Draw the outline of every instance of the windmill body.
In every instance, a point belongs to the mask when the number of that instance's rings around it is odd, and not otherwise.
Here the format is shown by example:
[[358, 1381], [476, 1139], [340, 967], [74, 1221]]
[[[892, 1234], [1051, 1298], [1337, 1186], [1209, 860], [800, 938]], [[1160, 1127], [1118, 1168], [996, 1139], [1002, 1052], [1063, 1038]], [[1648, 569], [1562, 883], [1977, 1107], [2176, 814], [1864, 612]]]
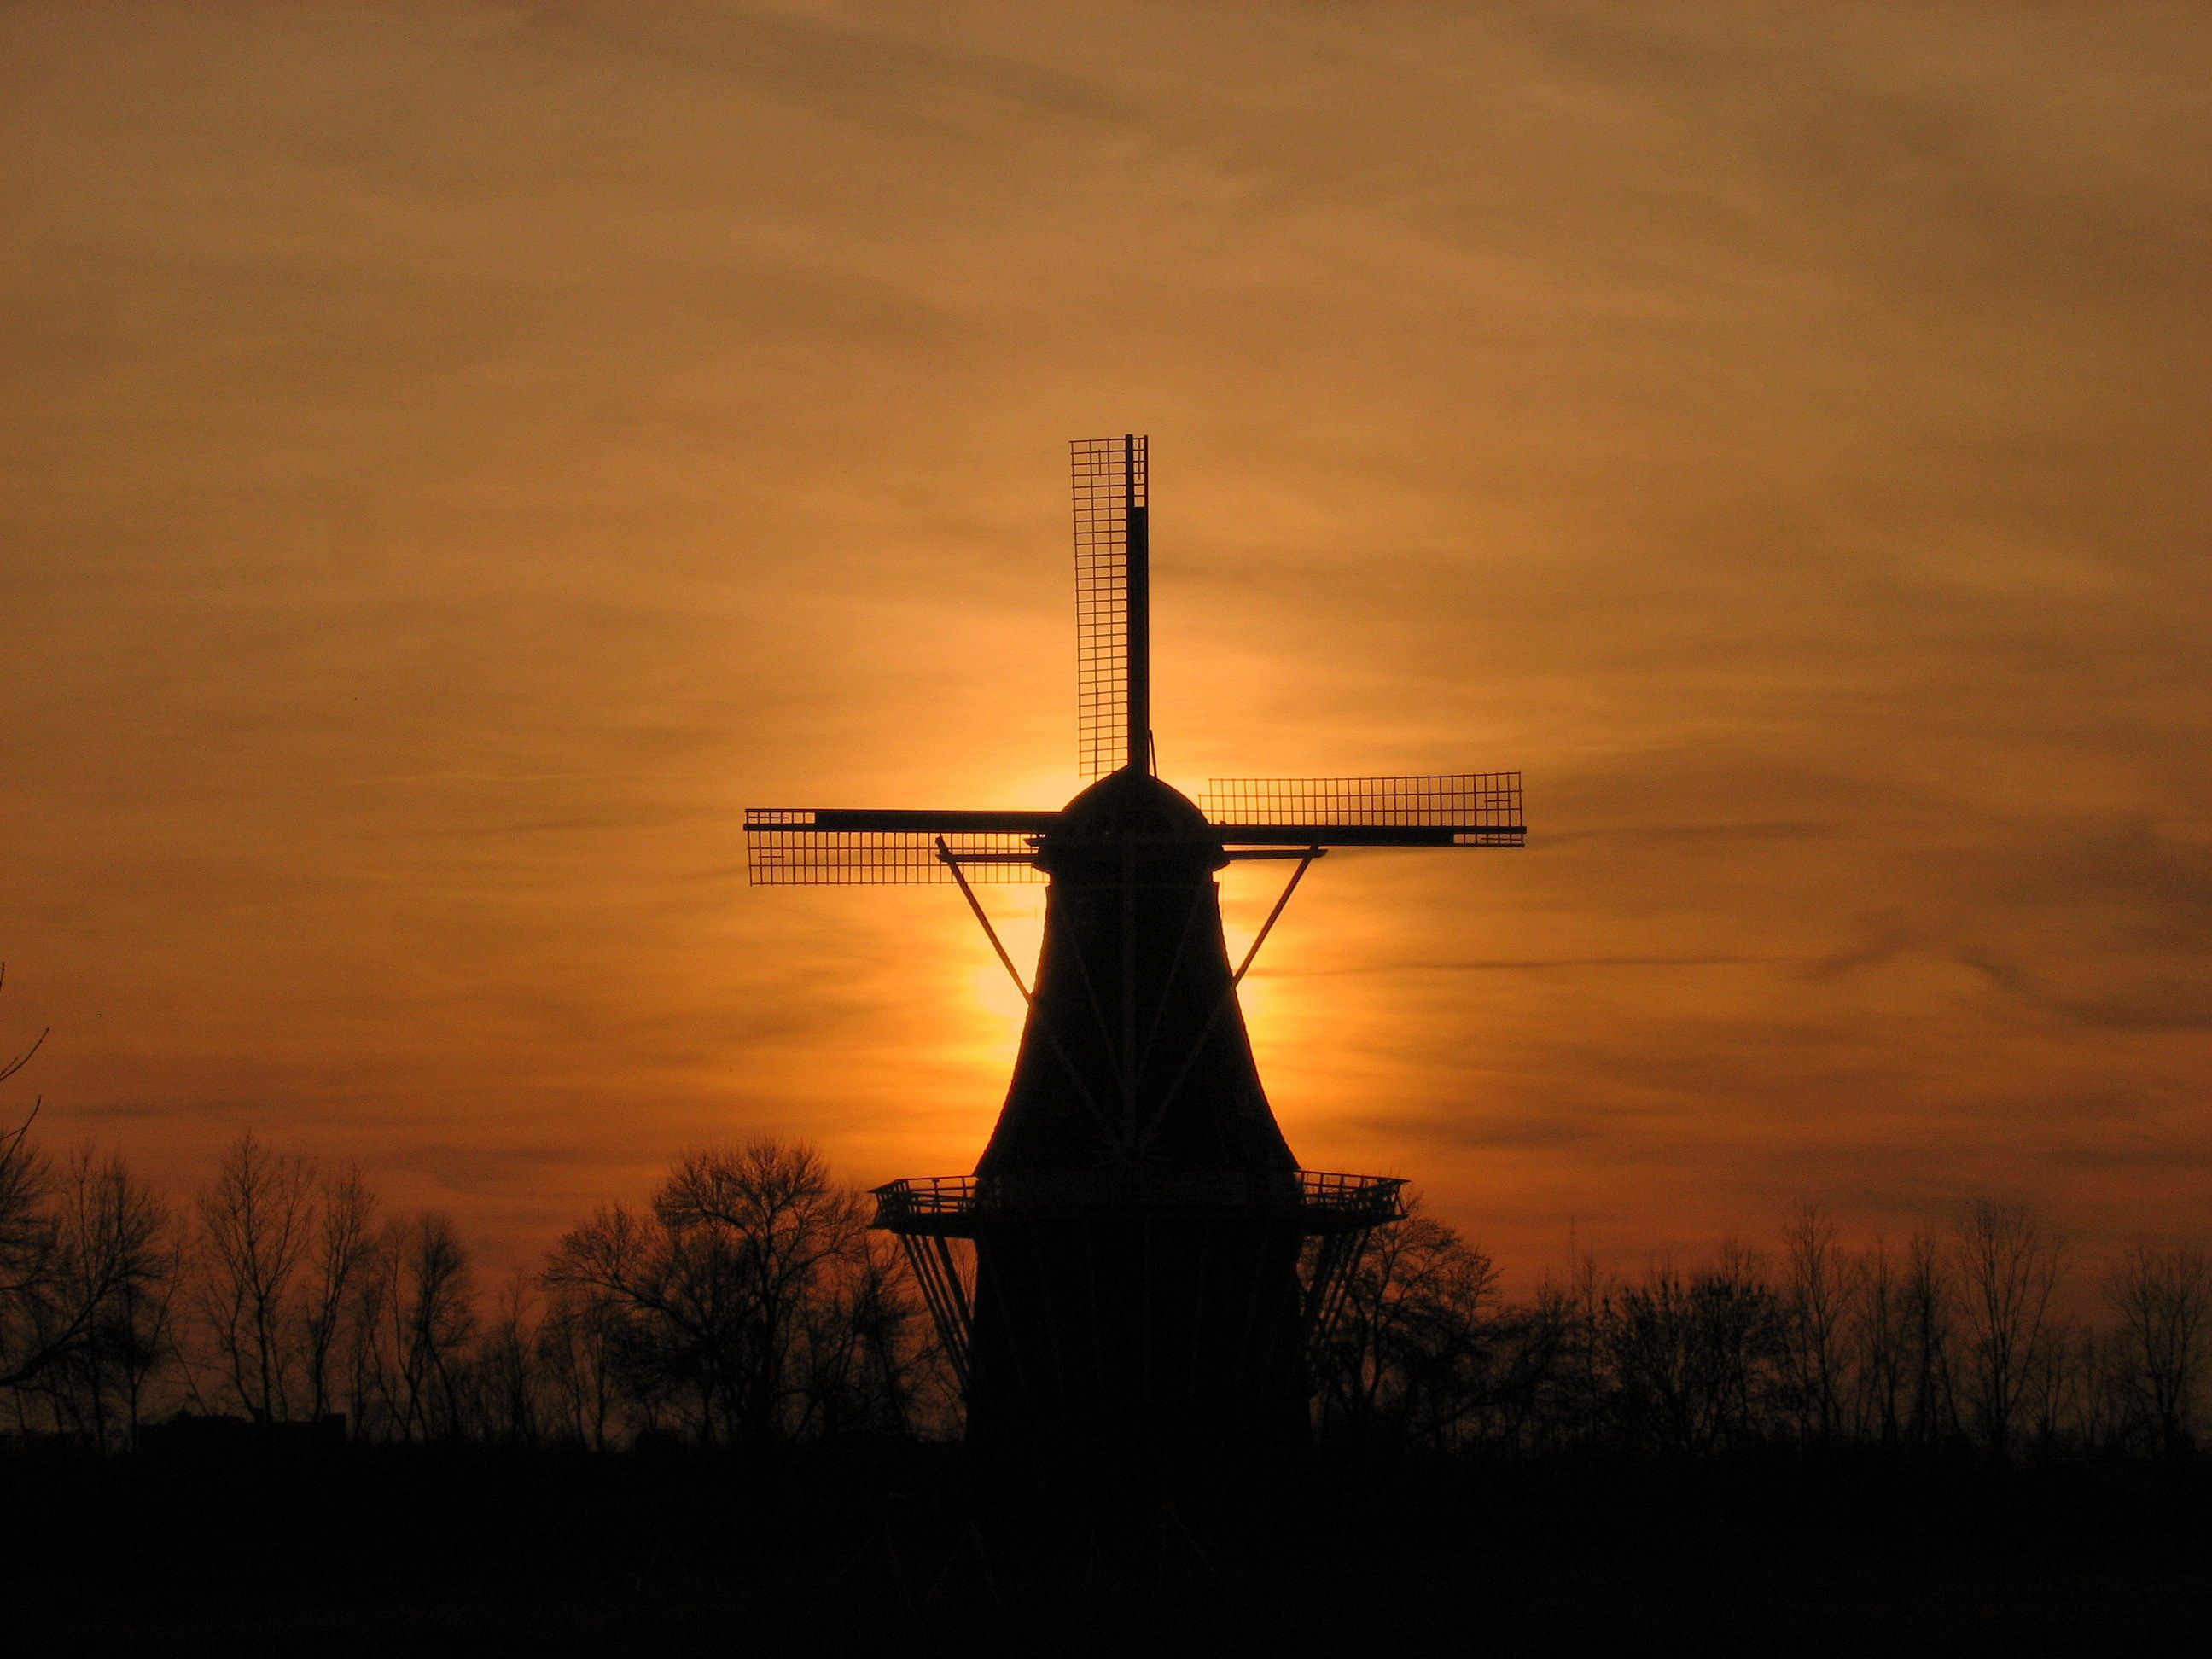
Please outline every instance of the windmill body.
[[878, 1190], [879, 1225], [900, 1235], [967, 1397], [970, 1443], [1002, 1465], [1051, 1479], [1221, 1467], [1294, 1447], [1307, 1431], [1307, 1352], [1328, 1321], [1366, 1233], [1402, 1214], [1397, 1180], [1303, 1171], [1272, 1113], [1254, 1060], [1222, 929], [1217, 872], [1240, 858], [1296, 860], [1272, 923], [1313, 860], [1334, 847], [1521, 845], [1518, 775], [1382, 779], [1217, 781], [1205, 810], [1151, 773], [1146, 444], [1134, 436], [1074, 445], [1081, 755], [1097, 781], [1057, 812], [756, 810], [748, 813], [749, 868], [756, 882], [861, 884], [939, 880], [957, 884], [996, 945], [976, 884], [1044, 879], [1045, 928], [1019, 1052], [1004, 1107], [973, 1176], [898, 1181]]
[[1295, 1440], [1301, 1421], [1297, 1163], [1267, 1104], [1237, 1000], [1221, 927], [1216, 872], [1228, 859], [1196, 806], [1149, 774], [1125, 767], [1079, 796], [1039, 845], [1049, 885], [1036, 985], [1008, 1096], [976, 1171], [999, 1218], [976, 1230], [969, 1387], [970, 1437], [979, 1449], [1056, 1468], [1098, 1462], [1185, 1467], [1235, 1447]]

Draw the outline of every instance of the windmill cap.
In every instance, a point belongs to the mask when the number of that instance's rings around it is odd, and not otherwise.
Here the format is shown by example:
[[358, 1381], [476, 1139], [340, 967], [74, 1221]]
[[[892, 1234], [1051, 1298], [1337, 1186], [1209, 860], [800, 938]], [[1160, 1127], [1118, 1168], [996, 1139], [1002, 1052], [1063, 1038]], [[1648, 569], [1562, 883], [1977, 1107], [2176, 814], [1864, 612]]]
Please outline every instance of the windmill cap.
[[1097, 781], [1073, 799], [1056, 818], [1040, 847], [1040, 860], [1049, 872], [1064, 867], [1068, 854], [1079, 858], [1135, 842], [1148, 862], [1190, 860], [1203, 871], [1218, 868], [1227, 862], [1219, 836], [1200, 810], [1188, 797], [1144, 770], [1129, 766]]

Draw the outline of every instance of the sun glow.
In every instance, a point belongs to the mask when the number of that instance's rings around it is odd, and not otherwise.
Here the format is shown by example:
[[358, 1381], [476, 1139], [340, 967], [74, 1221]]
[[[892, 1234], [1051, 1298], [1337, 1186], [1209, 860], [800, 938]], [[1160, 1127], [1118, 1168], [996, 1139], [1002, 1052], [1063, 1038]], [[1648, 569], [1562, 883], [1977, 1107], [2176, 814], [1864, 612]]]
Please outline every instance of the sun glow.
[[[973, 1053], [1011, 1069], [1028, 1012], [1025, 998], [979, 932], [971, 941], [980, 959], [966, 975], [967, 1000], [974, 1018]], [[980, 889], [977, 895], [1007, 954], [1027, 985], [1034, 979], [1042, 945], [1043, 925], [1043, 890], [1040, 888]]]
[[977, 1037], [975, 1047], [995, 1054], [1002, 1051], [1009, 1064], [1013, 1059], [1027, 1012], [1025, 1000], [996, 961], [971, 970], [969, 975], [969, 1002], [976, 1018]]

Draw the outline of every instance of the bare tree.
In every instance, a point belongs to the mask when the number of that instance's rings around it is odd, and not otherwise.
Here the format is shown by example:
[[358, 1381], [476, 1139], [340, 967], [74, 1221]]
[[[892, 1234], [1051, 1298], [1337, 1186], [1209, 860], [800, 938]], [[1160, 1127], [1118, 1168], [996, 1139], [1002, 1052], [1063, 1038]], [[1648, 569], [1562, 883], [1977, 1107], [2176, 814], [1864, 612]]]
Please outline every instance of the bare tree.
[[1503, 1449], [1553, 1451], [1592, 1441], [1604, 1433], [1612, 1389], [1601, 1346], [1601, 1318], [1609, 1302], [1594, 1257], [1579, 1259], [1564, 1284], [1547, 1281], [1524, 1306], [1503, 1310], [1492, 1322], [1496, 1346], [1488, 1426]]
[[2039, 1371], [2055, 1362], [2057, 1345], [2051, 1306], [2064, 1269], [2061, 1243], [2027, 1206], [1984, 1199], [1969, 1203], [1960, 1218], [1957, 1243], [1969, 1340], [1968, 1397], [1974, 1421], [1986, 1445], [2001, 1459], [2014, 1455], [2022, 1425], [2023, 1407], [2039, 1382]]
[[[558, 1242], [542, 1275], [555, 1301], [557, 1333], [574, 1345], [574, 1358], [587, 1367], [594, 1390], [619, 1395], [630, 1432], [659, 1425], [661, 1401], [678, 1393], [691, 1401], [691, 1428], [703, 1443], [725, 1439], [721, 1351], [739, 1339], [726, 1325], [728, 1298], [717, 1295], [712, 1266], [651, 1218], [616, 1205], [602, 1208]], [[606, 1434], [613, 1413], [605, 1395], [593, 1401], [591, 1434], [595, 1442]]]
[[1908, 1243], [1903, 1283], [1904, 1374], [1908, 1391], [1907, 1437], [1917, 1445], [1931, 1446], [1955, 1437], [1959, 1422], [1955, 1370], [1956, 1291], [1948, 1276], [1945, 1255], [1939, 1239], [1929, 1234], [1917, 1234]]
[[[0, 1387], [19, 1390], [67, 1352], [82, 1333], [71, 1322], [58, 1340], [51, 1333], [49, 1302], [56, 1266], [55, 1220], [47, 1209], [52, 1170], [29, 1139], [40, 1105], [35, 1100], [19, 1124], [0, 1133]], [[0, 1063], [0, 1084], [8, 1081], [27, 1066], [46, 1039], [44, 1031], [22, 1053]], [[0, 963], [0, 984], [4, 984], [5, 965]]]
[[1884, 1240], [1877, 1240], [1856, 1266], [1856, 1292], [1849, 1340], [1852, 1351], [1850, 1424], [1854, 1435], [1881, 1445], [1932, 1445], [1952, 1437], [1957, 1425], [1951, 1377], [1954, 1299], [1942, 1244], [1930, 1236], [1916, 1234], [1899, 1254]]
[[[875, 1416], [898, 1404], [882, 1381], [904, 1364], [897, 1340], [914, 1326], [896, 1259], [869, 1249], [860, 1196], [836, 1186], [817, 1153], [805, 1146], [757, 1139], [737, 1150], [696, 1152], [681, 1158], [655, 1195], [649, 1216], [608, 1207], [559, 1241], [544, 1274], [572, 1329], [605, 1338], [615, 1370], [648, 1421], [662, 1401], [687, 1401], [690, 1430], [705, 1443], [759, 1445], [849, 1423], [858, 1386], [876, 1390]], [[855, 1335], [856, 1320], [874, 1333], [865, 1343]]]
[[258, 1421], [286, 1419], [302, 1379], [301, 1275], [316, 1233], [315, 1170], [298, 1154], [272, 1152], [248, 1132], [228, 1150], [211, 1183], [198, 1195], [199, 1242], [198, 1304], [225, 1380], [238, 1405]]
[[927, 1340], [921, 1310], [909, 1291], [904, 1261], [895, 1245], [864, 1237], [826, 1295], [810, 1298], [804, 1312], [800, 1395], [805, 1403], [796, 1432], [835, 1436], [903, 1434], [912, 1423], [924, 1372], [919, 1362]]
[[547, 1313], [538, 1324], [532, 1343], [533, 1361], [560, 1418], [562, 1434], [595, 1450], [604, 1450], [625, 1427], [620, 1419], [628, 1399], [617, 1354], [624, 1313], [599, 1297], [557, 1285], [550, 1294]]
[[165, 1207], [117, 1157], [100, 1158], [81, 1150], [66, 1163], [56, 1184], [52, 1294], [40, 1302], [49, 1348], [57, 1356], [43, 1378], [56, 1427], [80, 1435], [104, 1450], [127, 1443], [135, 1436], [148, 1380], [168, 1357], [167, 1317], [176, 1259]]
[[1383, 1437], [1441, 1449], [1476, 1423], [1490, 1403], [1493, 1334], [1486, 1320], [1498, 1284], [1492, 1261], [1446, 1224], [1417, 1212], [1371, 1238], [1347, 1285], [1343, 1310], [1321, 1358], [1319, 1377], [1325, 1419], [1359, 1438]]
[[432, 1211], [416, 1221], [406, 1282], [410, 1295], [410, 1354], [420, 1369], [434, 1382], [444, 1433], [458, 1433], [462, 1422], [459, 1395], [462, 1370], [477, 1328], [473, 1268], [448, 1216]]
[[1824, 1443], [1836, 1439], [1842, 1430], [1847, 1391], [1846, 1352], [1860, 1289], [1860, 1273], [1839, 1246], [1832, 1218], [1821, 1207], [1808, 1203], [1799, 1207], [1784, 1228], [1786, 1279], [1783, 1295], [1786, 1315], [1786, 1363], [1793, 1407], [1802, 1439]]
[[1903, 1438], [1905, 1419], [1907, 1335], [1905, 1286], [1900, 1267], [1886, 1239], [1877, 1238], [1863, 1257], [1859, 1270], [1860, 1290], [1850, 1336], [1855, 1361], [1851, 1381], [1850, 1423], [1855, 1436], [1886, 1446], [1896, 1445]]
[[0, 1141], [0, 1385], [14, 1392], [20, 1421], [33, 1395], [41, 1402], [49, 1427], [82, 1436], [104, 1449], [124, 1443], [135, 1432], [147, 1381], [167, 1356], [167, 1319], [176, 1266], [165, 1210], [118, 1158], [79, 1151], [58, 1172], [27, 1144], [27, 1120]]
[[2105, 1281], [2105, 1298], [2118, 1319], [2114, 1355], [2123, 1406], [2146, 1449], [2160, 1457], [2179, 1457], [2194, 1449], [2208, 1358], [2212, 1350], [2212, 1260], [2200, 1246], [2161, 1244], [2139, 1238], [2128, 1246]]
[[[0, 1387], [19, 1389], [33, 1381], [82, 1334], [73, 1324], [62, 1333], [58, 1346], [47, 1313], [58, 1269], [57, 1227], [48, 1206], [52, 1183], [51, 1167], [28, 1139], [36, 1115], [35, 1107], [19, 1126], [0, 1137]], [[26, 1055], [8, 1070], [19, 1068]]]
[[655, 1216], [685, 1256], [708, 1270], [692, 1280], [700, 1291], [726, 1274], [733, 1281], [739, 1342], [720, 1359], [741, 1438], [758, 1444], [787, 1427], [802, 1432], [811, 1425], [783, 1421], [792, 1405], [812, 1411], [799, 1368], [813, 1334], [805, 1316], [837, 1294], [853, 1270], [867, 1268], [865, 1210], [858, 1196], [836, 1186], [820, 1156], [810, 1146], [756, 1139], [732, 1152], [693, 1152], [682, 1157], [654, 1200]]
[[2109, 1344], [2095, 1329], [2054, 1315], [2050, 1320], [2024, 1380], [2020, 1424], [2024, 1437], [2045, 1452], [2069, 1443], [2085, 1442], [2104, 1414], [2099, 1392], [2107, 1369]]
[[356, 1168], [350, 1166], [319, 1180], [313, 1225], [306, 1256], [303, 1291], [304, 1352], [310, 1410], [317, 1419], [331, 1413], [337, 1398], [335, 1368], [340, 1358], [339, 1346], [349, 1328], [349, 1313], [374, 1254], [374, 1200]]
[[1615, 1388], [1620, 1421], [1632, 1439], [1674, 1455], [1704, 1455], [1746, 1442], [1760, 1434], [1780, 1388], [1787, 1346], [1786, 1316], [1758, 1254], [1729, 1244], [1714, 1268], [1687, 1276], [1669, 1267], [1658, 1267], [1613, 1299], [1601, 1316], [1601, 1333]]
[[371, 1439], [393, 1429], [400, 1419], [400, 1387], [386, 1331], [393, 1322], [387, 1311], [398, 1297], [397, 1256], [401, 1247], [401, 1227], [396, 1222], [370, 1232], [350, 1276], [349, 1288], [340, 1304], [343, 1334], [335, 1346], [343, 1368], [349, 1430], [356, 1436]]
[[462, 1405], [464, 1355], [475, 1330], [471, 1267], [448, 1218], [435, 1212], [423, 1213], [398, 1233], [392, 1255], [394, 1284], [386, 1303], [397, 1382], [398, 1428], [403, 1438], [453, 1437], [465, 1423]]
[[475, 1364], [478, 1431], [485, 1438], [517, 1445], [535, 1445], [543, 1438], [547, 1424], [546, 1382], [539, 1357], [544, 1351], [534, 1321], [529, 1276], [518, 1272], [509, 1282], [479, 1346]]

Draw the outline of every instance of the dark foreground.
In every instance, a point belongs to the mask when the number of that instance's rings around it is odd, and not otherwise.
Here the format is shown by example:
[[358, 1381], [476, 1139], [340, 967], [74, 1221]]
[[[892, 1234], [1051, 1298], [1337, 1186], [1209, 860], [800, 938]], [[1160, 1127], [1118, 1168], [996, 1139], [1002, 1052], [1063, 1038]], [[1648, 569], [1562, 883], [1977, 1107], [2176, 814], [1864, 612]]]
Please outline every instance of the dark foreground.
[[2212, 1482], [2197, 1470], [2157, 1476], [2081, 1462], [2006, 1473], [1972, 1464], [1777, 1458], [1684, 1470], [1601, 1460], [1418, 1468], [1325, 1464], [1238, 1505], [1130, 1506], [1107, 1516], [1004, 1512], [971, 1501], [956, 1453], [910, 1445], [740, 1462], [672, 1449], [607, 1455], [380, 1447], [240, 1447], [102, 1461], [35, 1445], [0, 1458], [7, 1650], [14, 1654], [540, 1654], [1655, 1652], [1854, 1653], [2187, 1651], [2212, 1634]]

